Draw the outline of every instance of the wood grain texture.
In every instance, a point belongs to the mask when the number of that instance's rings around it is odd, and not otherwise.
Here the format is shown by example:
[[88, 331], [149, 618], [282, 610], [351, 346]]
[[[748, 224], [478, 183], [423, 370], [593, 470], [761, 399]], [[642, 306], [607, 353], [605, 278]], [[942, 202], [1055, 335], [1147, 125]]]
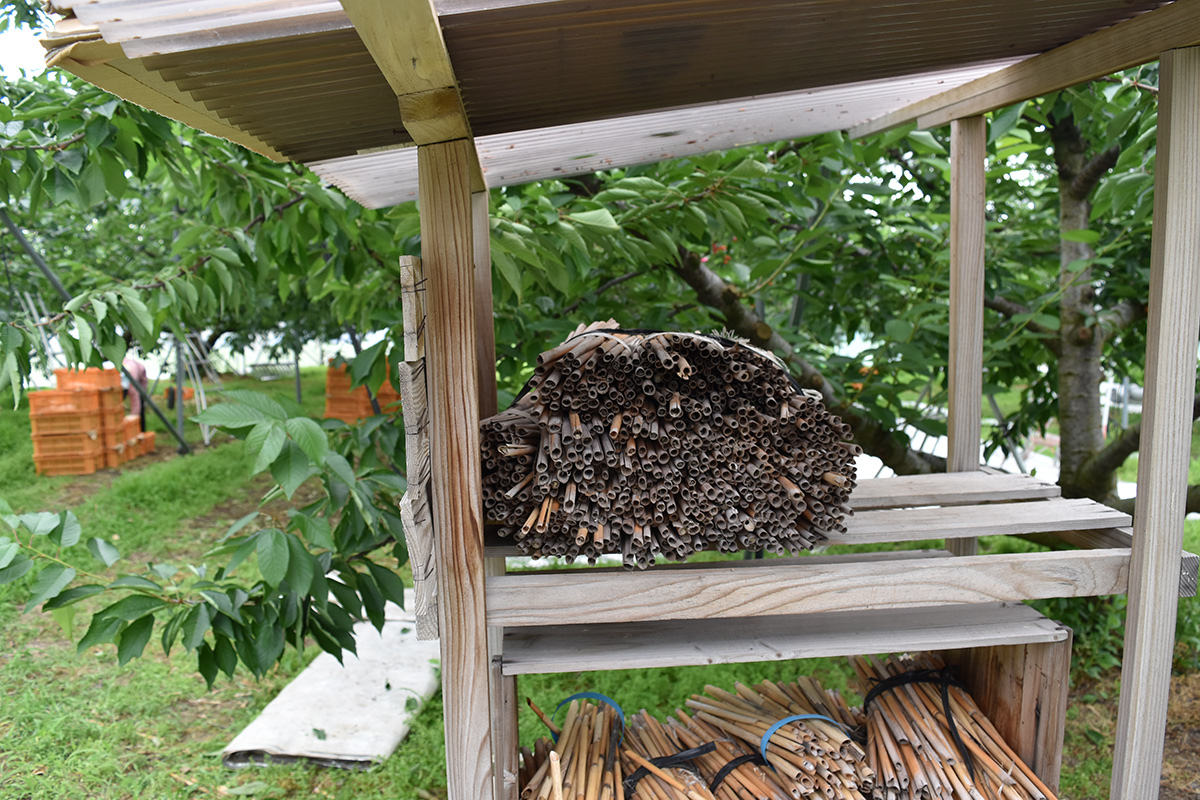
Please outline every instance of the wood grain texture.
[[718, 664], [969, 647], [982, 647], [1066, 640], [1070, 631], [1021, 603], [993, 603], [880, 611], [874, 610], [734, 619], [551, 626], [513, 629], [505, 637], [504, 673], [512, 675], [522, 674]]
[[[947, 425], [948, 429], [947, 472], [977, 472], [980, 460], [981, 434], [985, 210], [986, 122], [982, 116], [954, 120], [951, 127], [950, 291]], [[971, 555], [978, 551], [976, 539], [965, 539], [947, 543], [947, 549], [957, 555]]]
[[579, 624], [680, 619], [703, 619], [914, 607], [1060, 597], [1118, 594], [1126, 590], [1129, 551], [1122, 549], [980, 556], [906, 561], [902, 570], [885, 561], [858, 564], [773, 566], [770, 562], [752, 569], [721, 567], [689, 571], [652, 570], [639, 573], [596, 573], [585, 571], [551, 574], [511, 574], [488, 578], [488, 624], [517, 627], [561, 624], [568, 621]]
[[403, 125], [416, 144], [428, 144], [470, 137], [470, 127], [435, 8], [430, 0], [343, 0], [342, 5], [373, 59], [397, 97]]
[[429, 487], [431, 472], [429, 436], [428, 391], [424, 352], [426, 318], [424, 309], [425, 285], [423, 268], [419, 258], [404, 255], [400, 260], [402, 307], [404, 323], [404, 361], [397, 365], [397, 380], [400, 386], [405, 433], [406, 471], [408, 485], [400, 506], [414, 589], [414, 614], [418, 640], [435, 640], [439, 635], [436, 561], [434, 556], [436, 545], [429, 499]]
[[982, 472], [954, 472], [947, 474], [931, 474], [868, 479], [859, 481], [850, 498], [850, 505], [857, 511], [908, 506], [935, 505], [964, 505], [988, 502], [1001, 502], [1061, 496], [1061, 489], [1055, 484], [1028, 475], [990, 474]]
[[1129, 67], [1155, 60], [1164, 49], [1186, 47], [1200, 42], [1200, 9], [1193, 1], [1173, 3], [1081, 38], [991, 74], [849, 129], [854, 138], [862, 137], [917, 120], [920, 127], [936, 127], [955, 119], [979, 114], [1093, 79]]
[[1196, 331], [1200, 323], [1200, 176], [1200, 47], [1165, 52], [1161, 59], [1156, 180], [1145, 386], [1131, 570], [1122, 679], [1111, 798], [1156, 797], [1162, 759], [1177, 606], [1178, 582], [1188, 471], [1193, 392], [1196, 373]]
[[828, 544], [860, 544], [905, 541], [919, 541], [938, 538], [957, 539], [987, 535], [1006, 535], [1117, 527], [1130, 524], [1129, 515], [1085, 498], [1053, 498], [1032, 502], [960, 506], [884, 509], [861, 512], [846, 520], [847, 533], [828, 533]]
[[432, 473], [431, 500], [436, 535], [448, 791], [449, 800], [473, 800], [493, 795], [488, 649], [485, 616], [482, 501], [477, 369], [475, 344], [477, 333], [474, 307], [474, 267], [469, 166], [469, 141], [457, 141], [420, 147], [418, 157], [422, 200], [420, 210], [423, 265], [426, 273], [427, 353]]

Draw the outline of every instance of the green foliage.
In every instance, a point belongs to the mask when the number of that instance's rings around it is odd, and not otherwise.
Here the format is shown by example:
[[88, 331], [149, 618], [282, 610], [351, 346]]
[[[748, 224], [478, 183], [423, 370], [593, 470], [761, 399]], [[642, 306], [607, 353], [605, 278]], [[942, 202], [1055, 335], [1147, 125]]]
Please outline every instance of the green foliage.
[[[27, 609], [69, 610], [63, 621], [70, 626], [74, 605], [99, 595], [119, 598], [96, 610], [78, 646], [81, 652], [100, 643], [115, 643], [120, 664], [141, 655], [157, 626], [165, 654], [177, 643], [196, 656], [198, 669], [211, 687], [220, 671], [231, 677], [239, 660], [258, 677], [280, 661], [287, 643], [301, 650], [307, 636], [336, 656], [355, 647], [350, 631], [354, 620], [363, 616], [382, 628], [385, 602], [403, 603], [403, 583], [378, 559], [384, 554], [402, 565], [407, 559], [396, 506], [406, 482], [394, 470], [401, 436], [379, 416], [358, 427], [330, 420], [323, 426], [304, 416], [290, 416], [283, 405], [263, 395], [238, 391], [200, 414], [197, 421], [226, 427], [247, 437], [246, 457], [259, 469], [269, 469], [279, 483], [263, 502], [282, 492], [290, 498], [304, 481], [314, 480], [320, 485], [319, 498], [278, 519], [256, 512], [237, 520], [208, 558], [228, 557], [224, 565], [211, 572], [207, 565], [180, 567], [152, 562], [146, 570], [122, 572], [117, 578], [77, 565], [85, 551], [106, 570], [119, 562], [120, 554], [111, 542], [94, 536], [84, 543], [80, 521], [72, 512], [15, 514], [9, 505], [0, 500], [0, 518], [11, 534], [0, 538], [0, 585], [24, 581]], [[265, 426], [279, 435], [250, 436]], [[252, 559], [257, 572], [237, 569]], [[264, 446], [274, 447], [275, 455], [262, 458]], [[282, 437], [282, 446], [269, 445]]]

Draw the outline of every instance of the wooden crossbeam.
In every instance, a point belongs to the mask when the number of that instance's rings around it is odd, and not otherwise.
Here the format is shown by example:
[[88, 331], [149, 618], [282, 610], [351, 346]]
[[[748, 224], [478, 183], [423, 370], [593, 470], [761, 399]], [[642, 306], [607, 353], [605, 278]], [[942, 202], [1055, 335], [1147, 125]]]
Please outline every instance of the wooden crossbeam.
[[396, 95], [403, 125], [418, 146], [462, 139], [470, 140], [472, 191], [486, 190], [461, 94], [432, 0], [341, 0], [344, 9], [378, 67]]
[[914, 121], [922, 128], [939, 127], [953, 120], [980, 114], [1158, 59], [1162, 51], [1200, 44], [1200, 2], [1196, 0], [1178, 0], [1170, 4], [1066, 44], [945, 92], [907, 106], [850, 129], [851, 136], [858, 138]]
[[487, 624], [509, 627], [553, 625], [568, 621], [578, 624], [684, 619], [736, 618], [873, 609], [887, 609], [1046, 598], [1120, 594], [1127, 590], [1130, 550], [1114, 549], [1024, 554], [1019, 559], [1008, 556], [973, 556], [904, 560], [902, 570], [884, 560], [850, 564], [773, 565], [772, 561], [752, 569], [716, 567], [704, 570], [654, 570], [616, 574], [579, 570], [553, 574], [511, 574], [487, 578]]

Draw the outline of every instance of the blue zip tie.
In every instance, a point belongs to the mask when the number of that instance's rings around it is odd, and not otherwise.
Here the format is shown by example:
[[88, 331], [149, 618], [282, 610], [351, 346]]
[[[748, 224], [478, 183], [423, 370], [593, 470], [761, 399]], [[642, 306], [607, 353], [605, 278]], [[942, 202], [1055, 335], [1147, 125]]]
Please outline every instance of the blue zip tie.
[[[605, 695], [595, 692], [590, 692], [586, 691], [570, 695], [562, 700], [556, 707], [554, 712], [551, 716], [551, 722], [553, 722], [559, 710], [571, 701], [577, 699], [590, 699], [602, 702], [610, 706], [617, 712], [621, 725], [621, 737], [620, 741], [623, 742], [624, 731], [625, 727], [625, 717], [622, 709], [616, 701]], [[558, 735], [551, 731], [552, 740], [557, 743]]]
[[823, 720], [831, 723], [844, 731], [847, 730], [845, 725], [835, 720], [823, 715], [815, 714], [801, 714], [783, 718], [771, 726], [763, 735], [760, 744], [760, 753], [764, 761], [767, 762], [766, 750], [771, 738], [780, 728], [789, 723], [811, 719], [818, 720]]

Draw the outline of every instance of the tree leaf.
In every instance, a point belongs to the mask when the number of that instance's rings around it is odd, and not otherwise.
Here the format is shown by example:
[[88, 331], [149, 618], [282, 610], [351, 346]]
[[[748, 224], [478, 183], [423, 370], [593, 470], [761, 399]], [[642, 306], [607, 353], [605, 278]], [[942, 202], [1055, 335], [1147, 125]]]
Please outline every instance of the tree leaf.
[[162, 587], [152, 581], [141, 576], [129, 575], [125, 575], [108, 584], [107, 588], [111, 589], [118, 588], [126, 588], [143, 589], [158, 592], [162, 591]]
[[209, 425], [238, 429], [253, 426], [267, 419], [266, 415], [259, 409], [239, 403], [221, 403], [209, 407], [194, 418], [197, 422]]
[[218, 542], [224, 542], [236, 534], [248, 524], [259, 516], [260, 512], [256, 510], [249, 513], [240, 518], [232, 524]]
[[93, 615], [88, 629], [77, 645], [77, 653], [81, 654], [96, 645], [112, 641], [122, 624], [121, 620], [104, 616], [101, 612]]
[[268, 468], [278, 456], [287, 439], [285, 429], [275, 420], [265, 420], [256, 424], [247, 436], [245, 442], [246, 452], [255, 458], [251, 474], [257, 474]]
[[577, 212], [567, 215], [567, 218], [580, 225], [606, 233], [617, 233], [621, 228], [607, 209], [602, 208], [593, 210]]
[[203, 603], [193, 606], [185, 618], [181, 627], [182, 643], [188, 653], [199, 647], [211, 625], [211, 611], [209, 605]]
[[5, 538], [0, 538], [0, 569], [4, 569], [10, 565], [20, 551], [20, 547], [18, 543]]
[[292, 518], [292, 523], [300, 532], [308, 543], [313, 547], [333, 550], [335, 546], [331, 533], [331, 527], [329, 522], [325, 517], [309, 515], [298, 511]]
[[293, 535], [286, 535], [286, 542], [289, 553], [287, 569], [285, 577], [286, 581], [296, 593], [302, 596], [307, 595], [311, 587], [315, 570], [315, 561], [313, 557], [304, 546], [300, 539]]
[[318, 423], [308, 417], [297, 417], [286, 420], [287, 432], [313, 463], [319, 466], [324, 464], [326, 455], [329, 450], [328, 436]]
[[0, 569], [0, 585], [12, 582], [26, 575], [33, 568], [33, 561], [27, 556], [23, 554], [18, 554], [10, 563], [7, 567]]
[[129, 624], [119, 635], [117, 647], [119, 666], [125, 666], [129, 661], [142, 655], [152, 633], [154, 622], [154, 616], [148, 615], [139, 618]]
[[386, 599], [404, 608], [404, 583], [396, 573], [380, 565], [367, 561], [366, 565]]
[[111, 567], [114, 563], [120, 559], [120, 553], [112, 544], [102, 539], [95, 537], [91, 537], [87, 543], [87, 548], [95, 558], [103, 563], [107, 567]]
[[341, 454], [334, 452], [330, 452], [326, 457], [325, 463], [342, 482], [351, 487], [355, 486], [356, 480], [354, 472], [348, 461]]
[[286, 409], [276, 400], [262, 393], [249, 390], [237, 389], [223, 391], [222, 396], [237, 403], [257, 409], [267, 416], [280, 421], [286, 420], [288, 416]]
[[286, 496], [290, 499], [296, 490], [312, 473], [312, 467], [306, 455], [294, 441], [288, 441], [281, 450], [280, 454], [271, 465], [270, 470], [272, 475], [284, 490]]
[[131, 621], [168, 605], [167, 601], [161, 598], [137, 594], [125, 597], [98, 613], [108, 618], [123, 621]]
[[265, 581], [272, 587], [276, 587], [286, 577], [289, 561], [289, 551], [287, 539], [284, 533], [276, 529], [268, 529], [261, 532], [258, 537], [256, 546], [259, 569]]
[[105, 587], [94, 584], [88, 584], [67, 589], [45, 603], [42, 609], [49, 610], [71, 606], [82, 600], [105, 591]]
[[78, 543], [82, 532], [82, 528], [78, 519], [72, 511], [63, 511], [60, 516], [60, 520], [56, 528], [49, 536], [50, 541], [59, 546], [64, 548], [73, 546]]
[[31, 589], [31, 597], [24, 609], [26, 613], [42, 602], [55, 597], [74, 579], [76, 571], [72, 568], [59, 564], [52, 564], [40, 572]]

